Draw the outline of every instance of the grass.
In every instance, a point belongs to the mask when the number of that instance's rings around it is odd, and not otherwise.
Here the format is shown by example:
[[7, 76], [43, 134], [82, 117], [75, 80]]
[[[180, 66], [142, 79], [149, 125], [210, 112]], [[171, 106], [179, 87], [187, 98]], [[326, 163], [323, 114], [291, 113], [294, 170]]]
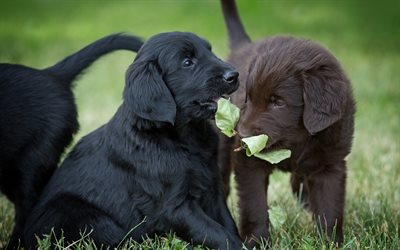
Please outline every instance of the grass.
[[[309, 38], [319, 42], [330, 49], [342, 63], [352, 82], [357, 104], [356, 126], [353, 150], [348, 159], [348, 169], [344, 249], [400, 249], [400, 183], [400, 74], [398, 68], [400, 64], [400, 32], [397, 13], [400, 6], [399, 1], [382, 1], [378, 3], [359, 1], [286, 1], [274, 2], [240, 0], [239, 5], [242, 18], [249, 34], [254, 40], [265, 36], [284, 33]], [[106, 34], [123, 31], [145, 37], [161, 32], [177, 30], [194, 32], [206, 38], [212, 43], [214, 53], [225, 59], [228, 53], [226, 33], [218, 1], [209, 0], [201, 1], [143, 1], [102, 1], [63, 1], [37, 0], [33, 1], [1, 1], [0, 6], [0, 62], [19, 63], [39, 68], [48, 66], [90, 42]], [[75, 92], [79, 110], [80, 131], [75, 140], [104, 123], [111, 117], [120, 103], [125, 71], [135, 55], [128, 52], [118, 52], [99, 60], [76, 84]], [[299, 206], [291, 195], [288, 175], [276, 171], [272, 176], [268, 199], [271, 206], [280, 206], [287, 214], [287, 220], [278, 228], [272, 228], [271, 237], [273, 249], [326, 249], [324, 242], [317, 233], [317, 228], [310, 215]], [[186, 244], [172, 235], [166, 235], [142, 243], [128, 242], [119, 248], [126, 249], [183, 249]], [[4, 247], [12, 230], [13, 216], [12, 204], [0, 196], [0, 248]], [[83, 240], [71, 246], [70, 249], [96, 249], [84, 237]], [[236, 198], [232, 197], [228, 204], [237, 219]], [[42, 240], [44, 250], [49, 244]]]

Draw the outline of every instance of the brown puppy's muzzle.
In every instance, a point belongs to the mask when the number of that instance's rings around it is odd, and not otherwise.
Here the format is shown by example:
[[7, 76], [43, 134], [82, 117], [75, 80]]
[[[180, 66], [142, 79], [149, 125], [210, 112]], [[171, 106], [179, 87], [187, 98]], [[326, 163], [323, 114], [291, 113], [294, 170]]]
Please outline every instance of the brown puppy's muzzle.
[[241, 138], [251, 137], [251, 136], [255, 135], [254, 131], [248, 127], [245, 126], [245, 122], [239, 122], [237, 127], [238, 133]]

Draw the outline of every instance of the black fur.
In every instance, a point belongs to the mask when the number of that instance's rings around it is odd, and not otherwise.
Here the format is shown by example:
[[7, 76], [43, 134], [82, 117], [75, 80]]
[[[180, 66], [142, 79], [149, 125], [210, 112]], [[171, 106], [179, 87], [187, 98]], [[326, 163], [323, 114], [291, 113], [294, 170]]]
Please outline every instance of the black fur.
[[71, 86], [74, 79], [88, 66], [101, 56], [115, 50], [123, 49], [137, 52], [142, 44], [139, 38], [118, 34], [108, 36], [96, 41], [74, 54], [66, 58], [50, 68], [39, 70], [20, 65], [8, 64], [0, 64], [0, 188], [7, 198], [15, 204], [16, 218], [14, 230], [9, 244], [10, 248], [15, 247], [18, 243], [25, 220], [45, 185], [54, 171], [63, 151], [71, 141], [73, 135], [78, 129], [77, 113]]
[[221, 95], [231, 93], [238, 88], [237, 74], [231, 66], [223, 62], [212, 53], [210, 45], [202, 39], [190, 33], [173, 32], [156, 35], [144, 44], [133, 63], [127, 71], [123, 102], [109, 122], [83, 138], [66, 158], [62, 165], [54, 174], [29, 218], [24, 231], [25, 247], [34, 247], [36, 243], [34, 236], [48, 233], [53, 226], [58, 237], [62, 228], [67, 241], [80, 239], [80, 231], [94, 231], [89, 235], [98, 245], [117, 246], [133, 227], [139, 226], [128, 235], [135, 241], [141, 241], [143, 236], [173, 232], [183, 239], [194, 244], [203, 244], [212, 248], [226, 249], [228, 244], [231, 249], [241, 249], [241, 243], [236, 227], [224, 200], [223, 189], [217, 166], [217, 153], [218, 137], [211, 128], [208, 120], [214, 116], [216, 109], [216, 101]]

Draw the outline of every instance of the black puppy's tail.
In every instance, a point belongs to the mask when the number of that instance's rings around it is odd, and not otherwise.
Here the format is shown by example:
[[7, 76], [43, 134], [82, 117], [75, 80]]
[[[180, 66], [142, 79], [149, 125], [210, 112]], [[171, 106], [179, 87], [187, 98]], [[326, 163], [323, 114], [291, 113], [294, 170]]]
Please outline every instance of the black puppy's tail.
[[221, 0], [221, 4], [224, 16], [226, 26], [228, 30], [229, 39], [230, 47], [231, 49], [235, 49], [246, 43], [250, 43], [252, 41], [251, 40], [244, 29], [238, 13], [236, 5], [235, 0]]
[[117, 50], [127, 50], [137, 52], [143, 44], [143, 42], [140, 38], [133, 36], [121, 34], [113, 34], [102, 38], [88, 45], [77, 52], [67, 57], [53, 66], [52, 66], [43, 70], [54, 76], [63, 82], [70, 85], [75, 78], [85, 69], [89, 66], [96, 60], [100, 57], [110, 52]]

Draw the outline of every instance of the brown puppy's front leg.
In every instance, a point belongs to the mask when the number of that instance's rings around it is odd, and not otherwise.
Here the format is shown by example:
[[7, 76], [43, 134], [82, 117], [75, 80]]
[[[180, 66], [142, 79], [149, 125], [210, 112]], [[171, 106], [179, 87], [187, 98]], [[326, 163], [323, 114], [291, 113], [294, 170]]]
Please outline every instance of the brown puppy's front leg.
[[[343, 230], [342, 232], [345, 193], [346, 163], [343, 161], [335, 165], [327, 166], [324, 171], [311, 176], [308, 182], [309, 190], [309, 198], [311, 211], [312, 211], [321, 231], [326, 233], [329, 239], [333, 240], [340, 245], [342, 244], [343, 240]], [[336, 230], [334, 230], [336, 226]]]
[[230, 191], [230, 187], [231, 163], [231, 153], [233, 149], [233, 138], [228, 138], [220, 132], [219, 136], [219, 140], [218, 159], [218, 166], [223, 180], [224, 186], [224, 194], [226, 199], [229, 195]]
[[247, 247], [253, 248], [262, 239], [268, 243], [269, 235], [269, 224], [268, 215], [267, 194], [268, 180], [273, 168], [267, 163], [253, 157], [251, 158], [247, 157], [244, 152], [238, 152], [234, 154], [233, 163], [235, 174], [235, 179], [237, 183], [239, 200], [240, 222], [240, 231], [242, 238], [246, 240]]

